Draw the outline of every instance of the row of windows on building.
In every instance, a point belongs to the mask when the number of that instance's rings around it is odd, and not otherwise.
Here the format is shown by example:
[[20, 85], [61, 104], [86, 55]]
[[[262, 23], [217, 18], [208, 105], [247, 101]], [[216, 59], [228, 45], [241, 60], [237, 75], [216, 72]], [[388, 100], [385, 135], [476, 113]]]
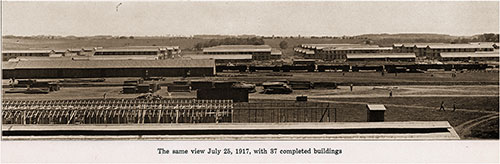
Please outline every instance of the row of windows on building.
[[95, 52], [94, 55], [155, 55], [159, 54], [159, 52], [153, 51], [137, 51], [125, 52], [121, 52], [117, 51], [119, 52]]
[[[2, 55], [2, 60], [5, 61], [18, 57], [27, 57], [25, 56], [32, 57], [34, 56], [39, 57], [46, 57], [50, 56], [54, 54], [60, 54], [62, 56], [83, 55], [83, 56], [104, 55], [161, 55], [160, 51], [130, 51], [126, 52], [122, 51], [114, 51], [104, 52], [100, 51], [94, 52], [79, 52], [75, 53], [67, 52], [55, 52], [51, 51], [51, 52], [42, 53], [32, 52], [3, 52]], [[174, 53], [167, 51], [165, 55], [175, 54], [175, 51]]]
[[398, 48], [390, 50], [333, 50], [315, 50], [315, 54], [306, 54], [297, 52], [307, 59], [320, 59], [327, 60], [346, 59], [346, 54], [367, 53], [414, 53], [420, 57], [425, 57], [433, 59], [438, 58], [441, 52], [466, 52], [489, 51], [494, 51], [494, 48], [434, 48], [432, 49], [428, 47], [424, 48], [418, 48], [406, 49], [406, 47]]
[[26, 56], [48, 56], [51, 54], [49, 53], [3, 53], [3, 56], [8, 57]]
[[396, 52], [410, 52], [425, 51], [430, 52], [428, 51], [435, 52], [467, 52], [484, 51], [494, 51], [494, 49], [493, 47], [489, 48], [433, 48], [427, 47], [423, 48], [407, 47], [393, 47], [393, 50]]
[[203, 52], [203, 54], [221, 55], [230, 54], [249, 54], [247, 55], [256, 54], [268, 54], [272, 53], [270, 51], [268, 52], [247, 52], [241, 51], [243, 52], [236, 51], [234, 52]]

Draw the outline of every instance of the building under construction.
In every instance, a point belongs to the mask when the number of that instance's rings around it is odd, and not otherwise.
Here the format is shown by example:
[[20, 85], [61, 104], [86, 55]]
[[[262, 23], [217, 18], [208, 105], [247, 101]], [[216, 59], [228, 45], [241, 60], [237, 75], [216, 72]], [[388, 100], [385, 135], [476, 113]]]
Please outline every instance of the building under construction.
[[2, 105], [2, 127], [3, 139], [15, 140], [36, 139], [56, 139], [62, 136], [67, 139], [200, 139], [204, 140], [209, 139], [316, 139], [328, 140], [343, 139], [402, 139], [406, 140], [425, 139], [459, 139], [458, 135], [448, 122], [444, 121], [396, 122], [384, 122], [384, 110], [368, 108], [367, 122], [336, 122], [337, 113], [332, 104], [326, 103], [291, 102], [257, 103], [235, 103], [230, 100], [207, 100], [173, 99], [144, 100], [132, 99], [80, 99], [82, 100], [30, 101], [6, 100]]

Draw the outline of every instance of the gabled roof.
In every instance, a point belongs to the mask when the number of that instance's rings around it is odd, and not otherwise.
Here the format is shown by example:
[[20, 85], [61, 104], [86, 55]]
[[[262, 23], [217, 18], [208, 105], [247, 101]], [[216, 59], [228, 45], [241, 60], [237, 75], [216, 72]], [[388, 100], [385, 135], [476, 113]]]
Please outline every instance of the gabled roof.
[[306, 49], [302, 48], [298, 47], [300, 48], [294, 48], [295, 52], [303, 53], [304, 54], [311, 55], [315, 54], [313, 50]]
[[413, 53], [358, 53], [354, 54], [347, 54], [347, 59], [357, 59], [374, 58], [416, 58], [416, 55]]
[[53, 50], [5, 50], [1, 52], [3, 53], [1, 54], [8, 53], [47, 53], [56, 52]]
[[[399, 122], [389, 121], [387, 122], [291, 122], [275, 124], [249, 123], [215, 124], [177, 124], [174, 126], [168, 126], [160, 124], [123, 124], [119, 125], [115, 124], [106, 125], [106, 126], [86, 124], [77, 126], [57, 125], [45, 125], [29, 126], [13, 124], [7, 124], [2, 126], [2, 131], [6, 132], [27, 131], [35, 131], [39, 132], [48, 131], [95, 131], [99, 132], [120, 131], [130, 130], [142, 132], [167, 131], [203, 131], [207, 132], [212, 131], [225, 131], [230, 133], [215, 135], [200, 134], [188, 135], [159, 135], [147, 136], [149, 135], [129, 137], [129, 139], [138, 140], [158, 140], [158, 138], [166, 140], [270, 140], [320, 140], [325, 141], [344, 140], [368, 140], [372, 141], [381, 140], [399, 140], [403, 141], [408, 140], [459, 140], [460, 138], [453, 127], [446, 121], [401, 121]], [[117, 138], [112, 135], [110, 136], [97, 137], [87, 136], [64, 136], [60, 137], [82, 140], [100, 140]], [[321, 132], [328, 131], [327, 133], [319, 134], [287, 134], [282, 132], [298, 131], [305, 131], [303, 130]], [[37, 139], [37, 137], [29, 136], [3, 136], [2, 139]], [[276, 133], [263, 135], [252, 133], [259, 130], [268, 130], [271, 129]], [[243, 131], [248, 132], [248, 135], [239, 135], [231, 134], [230, 131]], [[61, 139], [57, 136], [43, 136], [43, 140], [52, 139]]]
[[109, 68], [198, 68], [215, 67], [215, 60], [53, 60], [51, 61], [19, 61], [15, 67], [17, 69], [86, 69]]
[[322, 50], [326, 51], [330, 51], [345, 50], [391, 50], [394, 48], [390, 47], [386, 47], [370, 46], [367, 46], [363, 47], [340, 47], [324, 49]]
[[398, 47], [410, 47], [425, 48], [430, 45], [441, 45], [446, 43], [396, 43], [398, 44], [394, 44], [393, 46]]
[[282, 55], [282, 51], [281, 51], [277, 49], [274, 49], [274, 47], [271, 51], [271, 55]]
[[15, 68], [17, 64], [17, 62], [7, 62], [3, 61], [2, 64], [2, 69], [7, 70], [11, 70]]
[[123, 47], [109, 47], [104, 49], [149, 49], [170, 50], [177, 50], [181, 48], [178, 46], [127, 46]]
[[153, 48], [149, 49], [143, 48], [136, 48], [132, 49], [132, 48], [127, 49], [123, 48], [124, 49], [120, 48], [116, 48], [118, 49], [100, 49], [95, 51], [98, 52], [157, 52], [160, 50], [157, 48]]
[[429, 45], [429, 48], [434, 49], [449, 49], [466, 48], [468, 49], [473, 48], [493, 48], [493, 46], [491, 45], [487, 45], [481, 44], [483, 45], [471, 44], [438, 44], [436, 45]]
[[313, 49], [317, 49], [319, 50], [327, 48], [331, 48], [343, 46], [363, 46], [360, 44], [353, 44], [341, 43], [339, 44], [302, 44], [301, 46], [304, 48]]
[[395, 47], [402, 47], [404, 45], [400, 43], [397, 43], [392, 45]]
[[100, 55], [96, 56], [59, 56], [39, 57], [34, 56], [22, 57], [15, 57], [20, 61], [35, 61], [64, 60], [157, 60], [159, 56], [153, 55]]
[[66, 49], [54, 49], [54, 52], [57, 53], [64, 53], [70, 50]]
[[183, 57], [185, 57], [193, 59], [207, 59], [224, 60], [250, 60], [252, 59], [252, 55], [245, 54], [233, 55], [234, 54], [228, 55], [209, 55], [201, 54], [199, 55], [183, 55]]
[[68, 50], [71, 52], [80, 52], [84, 50], [81, 48], [69, 48]]
[[384, 105], [382, 104], [368, 104], [366, 105], [369, 110], [372, 111], [385, 111], [386, 109]]
[[472, 57], [477, 58], [486, 57], [490, 58], [494, 57], [499, 58], [500, 56], [500, 54], [497, 52], [493, 52], [494, 51], [490, 52], [444, 52], [440, 53], [440, 56], [443, 58], [467, 58]]
[[222, 45], [218, 46], [206, 48], [203, 49], [203, 52], [271, 52], [272, 48], [268, 45]]

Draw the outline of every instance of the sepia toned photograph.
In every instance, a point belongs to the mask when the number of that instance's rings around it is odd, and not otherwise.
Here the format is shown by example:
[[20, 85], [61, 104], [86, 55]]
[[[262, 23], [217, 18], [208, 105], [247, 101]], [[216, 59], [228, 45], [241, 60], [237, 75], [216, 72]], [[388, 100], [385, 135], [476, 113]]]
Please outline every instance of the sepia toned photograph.
[[[1, 142], [51, 141], [353, 141], [499, 141], [499, 1], [277, 1], [273, 2], [255, 1], [61, 1], [2, 1], [1, 48], [2, 55]], [[340, 154], [343, 150], [323, 149], [318, 154]], [[167, 152], [159, 148], [158, 153]]]

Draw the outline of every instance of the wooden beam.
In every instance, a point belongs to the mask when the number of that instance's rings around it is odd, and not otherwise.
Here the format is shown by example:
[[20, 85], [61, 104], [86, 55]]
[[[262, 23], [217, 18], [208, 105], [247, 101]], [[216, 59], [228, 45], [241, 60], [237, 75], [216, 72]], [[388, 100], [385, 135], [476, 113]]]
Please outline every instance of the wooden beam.
[[76, 113], [76, 111], [72, 111], [71, 114], [70, 118], [68, 119], [67, 124], [71, 124], [70, 123]]

